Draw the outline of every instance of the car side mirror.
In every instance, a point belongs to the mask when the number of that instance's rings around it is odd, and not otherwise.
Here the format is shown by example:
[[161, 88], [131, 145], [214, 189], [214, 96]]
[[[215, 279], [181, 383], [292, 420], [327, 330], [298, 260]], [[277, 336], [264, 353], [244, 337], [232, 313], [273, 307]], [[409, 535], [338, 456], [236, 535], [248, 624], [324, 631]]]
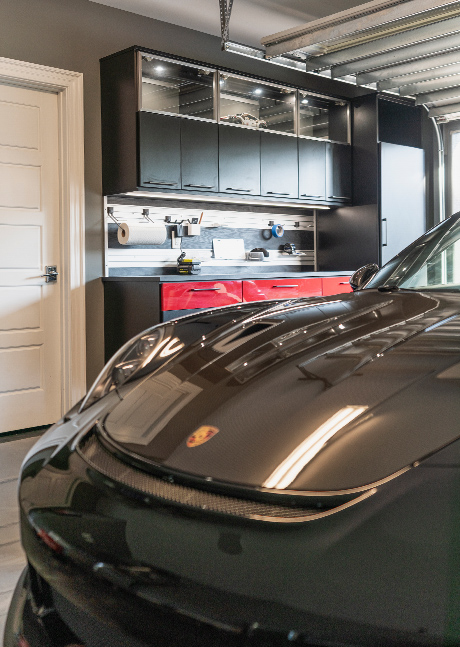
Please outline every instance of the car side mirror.
[[372, 264], [368, 264], [360, 268], [354, 272], [349, 281], [351, 287], [353, 291], [363, 288], [375, 275], [379, 270], [379, 266], [373, 262]]

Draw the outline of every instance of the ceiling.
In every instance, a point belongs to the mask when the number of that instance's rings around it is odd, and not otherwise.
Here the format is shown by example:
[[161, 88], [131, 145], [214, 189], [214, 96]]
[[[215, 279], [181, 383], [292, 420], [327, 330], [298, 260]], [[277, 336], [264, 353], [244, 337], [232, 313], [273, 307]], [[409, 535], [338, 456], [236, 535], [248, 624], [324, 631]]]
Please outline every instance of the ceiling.
[[[272, 33], [298, 26], [310, 21], [362, 4], [368, 0], [234, 0], [230, 24], [230, 37], [232, 41], [259, 47], [262, 37]], [[96, 2], [152, 18], [217, 36], [221, 36], [219, 0], [91, 0]]]
[[[367, 2], [352, 0], [233, 0], [226, 47], [230, 51], [307, 71], [404, 97], [415, 98], [416, 103], [427, 108], [429, 116], [438, 121], [460, 120], [460, 0], [372, 0]], [[185, 3], [181, 0], [92, 0], [108, 5], [217, 36], [221, 36], [220, 5], [226, 7], [230, 0], [195, 0]]]

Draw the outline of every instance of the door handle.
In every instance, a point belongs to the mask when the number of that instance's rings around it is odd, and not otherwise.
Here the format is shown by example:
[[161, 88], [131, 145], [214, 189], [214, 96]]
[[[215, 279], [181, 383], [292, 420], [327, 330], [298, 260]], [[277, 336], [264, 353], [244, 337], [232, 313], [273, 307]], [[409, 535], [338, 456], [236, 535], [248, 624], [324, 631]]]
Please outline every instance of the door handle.
[[46, 266], [45, 269], [45, 274], [40, 276], [46, 278], [46, 283], [55, 282], [57, 281], [57, 278], [59, 274], [57, 271], [57, 266]]
[[251, 191], [251, 189], [235, 188], [231, 187], [227, 187], [226, 190], [229, 191], [249, 192]]

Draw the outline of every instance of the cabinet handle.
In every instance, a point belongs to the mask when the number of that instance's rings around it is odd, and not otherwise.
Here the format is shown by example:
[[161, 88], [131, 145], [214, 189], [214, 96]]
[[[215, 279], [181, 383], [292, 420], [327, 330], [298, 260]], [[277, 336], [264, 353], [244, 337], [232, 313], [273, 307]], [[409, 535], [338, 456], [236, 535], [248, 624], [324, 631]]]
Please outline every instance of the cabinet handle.
[[335, 199], [346, 200], [350, 200], [350, 197], [348, 196], [339, 196], [331, 195], [327, 197], [330, 199]]
[[267, 191], [267, 195], [278, 195], [287, 196], [291, 194], [288, 192], [281, 192]]
[[229, 191], [249, 192], [252, 190], [250, 189], [245, 189], [239, 188], [227, 187], [226, 190]]
[[324, 196], [320, 195], [305, 194], [301, 194], [301, 197], [319, 198], [324, 198]]
[[199, 188], [207, 189], [211, 189], [215, 188], [214, 185], [193, 184], [192, 184], [187, 184], [183, 185], [186, 187]]
[[148, 184], [162, 185], [169, 186], [177, 186], [178, 183], [177, 182], [173, 182], [159, 181], [149, 180], [151, 181], [146, 181], [143, 183]]
[[[382, 220], [382, 247], [385, 246], [387, 246], [387, 220], [388, 219], [384, 218]], [[384, 239], [384, 243], [383, 241]]]
[[348, 285], [349, 283], [349, 281], [345, 281], [343, 282], [339, 282], [339, 285]]
[[197, 289], [199, 288], [193, 288], [189, 290], [191, 291], [219, 291], [220, 288], [216, 287], [212, 288], [203, 288]]
[[296, 284], [292, 284], [294, 285], [273, 285], [272, 288], [295, 288], [300, 287]]

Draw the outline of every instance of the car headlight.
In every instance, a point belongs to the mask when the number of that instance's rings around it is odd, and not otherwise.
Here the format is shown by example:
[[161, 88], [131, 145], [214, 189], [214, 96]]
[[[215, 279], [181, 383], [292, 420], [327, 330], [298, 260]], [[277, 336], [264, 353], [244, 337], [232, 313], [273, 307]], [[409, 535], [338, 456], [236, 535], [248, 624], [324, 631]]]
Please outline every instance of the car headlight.
[[168, 326], [160, 325], [144, 331], [123, 345], [105, 366], [88, 392], [81, 405], [80, 412], [86, 409], [114, 389], [118, 388], [151, 363], [154, 358], [167, 359], [182, 349], [184, 345], [179, 338], [172, 335], [174, 327], [170, 325]]

